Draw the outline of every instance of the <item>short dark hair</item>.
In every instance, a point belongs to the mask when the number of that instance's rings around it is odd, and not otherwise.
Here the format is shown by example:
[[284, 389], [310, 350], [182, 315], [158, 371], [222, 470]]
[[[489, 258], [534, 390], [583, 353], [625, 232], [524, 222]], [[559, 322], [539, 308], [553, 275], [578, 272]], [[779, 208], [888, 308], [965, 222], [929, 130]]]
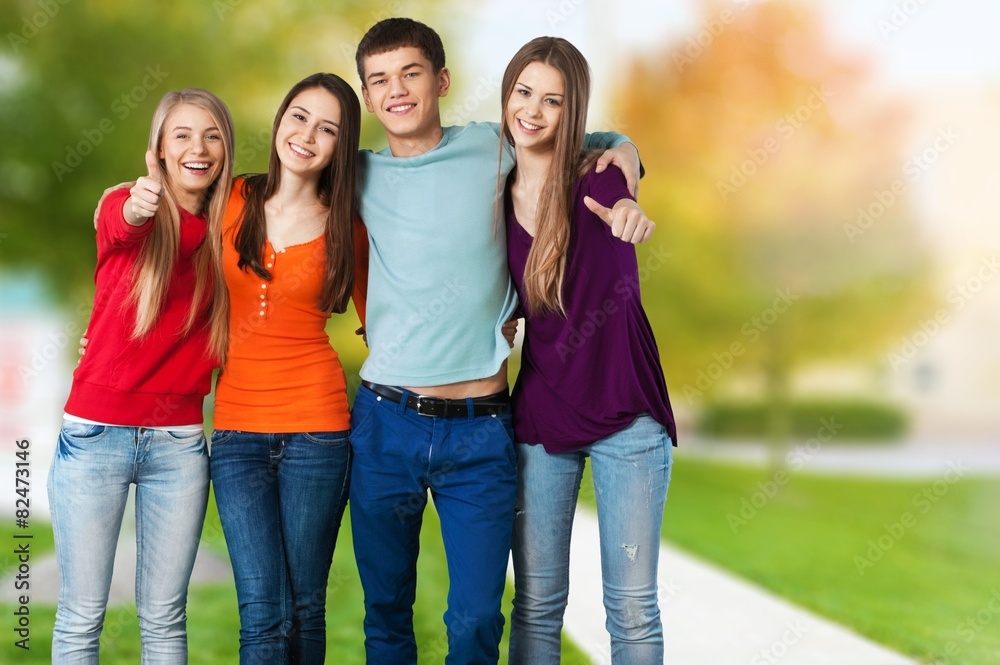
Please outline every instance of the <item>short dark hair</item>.
[[356, 63], [362, 86], [366, 85], [364, 70], [364, 59], [369, 56], [384, 53], [406, 47], [414, 47], [420, 50], [422, 54], [431, 64], [435, 75], [445, 67], [445, 51], [439, 35], [430, 27], [413, 19], [396, 17], [382, 20], [371, 27], [364, 36], [358, 46], [356, 53]]

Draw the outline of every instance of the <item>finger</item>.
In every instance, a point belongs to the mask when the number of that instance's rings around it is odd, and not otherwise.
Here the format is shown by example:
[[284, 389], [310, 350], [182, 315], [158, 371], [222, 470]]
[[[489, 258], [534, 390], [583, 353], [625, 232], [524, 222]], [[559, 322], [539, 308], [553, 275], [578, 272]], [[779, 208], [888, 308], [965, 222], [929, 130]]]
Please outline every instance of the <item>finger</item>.
[[145, 156], [145, 160], [148, 172], [148, 177], [156, 182], [160, 182], [160, 169], [159, 162], [152, 150], [147, 150]]
[[635, 174], [629, 170], [625, 173], [626, 181], [626, 185], [628, 190], [633, 198], [637, 198], [638, 179]]
[[604, 171], [611, 162], [612, 164], [612, 158], [608, 156], [608, 151], [605, 151], [598, 159], [595, 165], [595, 172], [600, 173]]
[[652, 236], [655, 229], [655, 222], [650, 221], [643, 234], [642, 238], [640, 242], [644, 243], [648, 241]]
[[614, 216], [614, 214], [612, 210], [602, 205], [590, 196], [584, 196], [584, 204], [595, 214], [608, 224], [612, 223]]

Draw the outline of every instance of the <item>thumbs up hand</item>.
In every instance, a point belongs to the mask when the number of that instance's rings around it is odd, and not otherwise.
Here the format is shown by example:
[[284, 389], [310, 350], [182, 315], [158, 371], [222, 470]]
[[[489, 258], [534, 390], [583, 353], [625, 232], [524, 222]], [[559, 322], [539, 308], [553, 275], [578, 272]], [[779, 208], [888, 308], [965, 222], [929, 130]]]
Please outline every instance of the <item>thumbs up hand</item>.
[[125, 207], [126, 219], [130, 224], [138, 226], [143, 224], [147, 220], [155, 215], [158, 208], [162, 189], [159, 164], [157, 159], [152, 151], [147, 151], [145, 157], [147, 168], [147, 175], [139, 178], [130, 190], [130, 197]]
[[655, 223], [648, 219], [640, 208], [635, 202], [628, 199], [622, 199], [612, 208], [605, 207], [589, 196], [585, 196], [584, 201], [585, 205], [595, 214], [611, 227], [613, 235], [625, 242], [635, 244], [647, 241], [652, 235], [655, 229]]

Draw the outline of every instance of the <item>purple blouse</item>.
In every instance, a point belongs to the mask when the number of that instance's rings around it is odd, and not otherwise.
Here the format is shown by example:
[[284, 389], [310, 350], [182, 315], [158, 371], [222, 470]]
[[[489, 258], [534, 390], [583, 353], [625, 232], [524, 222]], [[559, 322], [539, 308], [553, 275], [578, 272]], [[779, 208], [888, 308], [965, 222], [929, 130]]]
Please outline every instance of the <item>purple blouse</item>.
[[[614, 166], [601, 173], [589, 172], [576, 181], [563, 298], [567, 318], [555, 313], [527, 314], [521, 368], [513, 390], [513, 424], [518, 442], [543, 444], [548, 453], [576, 451], [629, 426], [637, 416], [646, 412], [663, 425], [676, 446], [676, 429], [654, 336], [641, 304], [635, 247], [614, 237], [609, 226], [586, 207], [582, 200], [586, 194], [608, 208], [629, 195], [623, 174]], [[508, 191], [506, 201], [507, 250], [510, 269], [523, 307], [527, 312], [523, 280], [526, 261], [533, 239], [516, 220]]]

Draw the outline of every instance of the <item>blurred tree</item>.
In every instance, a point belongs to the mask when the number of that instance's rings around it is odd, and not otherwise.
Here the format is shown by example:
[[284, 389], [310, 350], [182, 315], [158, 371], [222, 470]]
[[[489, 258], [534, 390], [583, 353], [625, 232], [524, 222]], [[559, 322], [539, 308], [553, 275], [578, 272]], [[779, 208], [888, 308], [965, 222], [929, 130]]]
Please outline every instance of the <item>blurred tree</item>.
[[686, 41], [633, 65], [616, 92], [618, 121], [641, 148], [648, 175], [641, 184], [641, 201], [660, 226], [652, 251], [670, 255], [661, 269], [649, 269], [650, 316], [658, 332], [674, 399], [685, 405], [722, 396], [739, 380], [752, 378], [776, 407], [773, 431], [780, 436], [791, 372], [814, 360], [868, 360], [912, 326], [929, 297], [927, 253], [919, 241], [907, 190], [914, 180], [902, 155], [908, 109], [900, 102], [886, 98], [873, 83], [862, 59], [833, 49], [825, 37], [822, 22], [814, 7], [783, 2], [748, 3], [702, 2], [703, 23]]
[[[0, 124], [4, 143], [0, 163], [0, 265], [20, 269], [37, 268], [54, 281], [63, 296], [82, 303], [92, 291], [94, 252], [92, 215], [103, 188], [141, 175], [152, 110], [165, 92], [190, 86], [207, 88], [228, 102], [237, 130], [236, 172], [265, 170], [273, 115], [288, 87], [315, 71], [333, 71], [360, 88], [354, 64], [355, 47], [366, 29], [378, 20], [403, 13], [402, 1], [374, 7], [363, 0], [344, 0], [334, 4], [312, 0], [254, 2], [215, 0], [162, 3], [136, 3], [120, 1], [13, 0], [0, 16]], [[435, 26], [435, 12], [446, 0], [407, 1], [405, 13]], [[385, 140], [377, 122], [365, 113], [364, 143], [383, 145]]]

